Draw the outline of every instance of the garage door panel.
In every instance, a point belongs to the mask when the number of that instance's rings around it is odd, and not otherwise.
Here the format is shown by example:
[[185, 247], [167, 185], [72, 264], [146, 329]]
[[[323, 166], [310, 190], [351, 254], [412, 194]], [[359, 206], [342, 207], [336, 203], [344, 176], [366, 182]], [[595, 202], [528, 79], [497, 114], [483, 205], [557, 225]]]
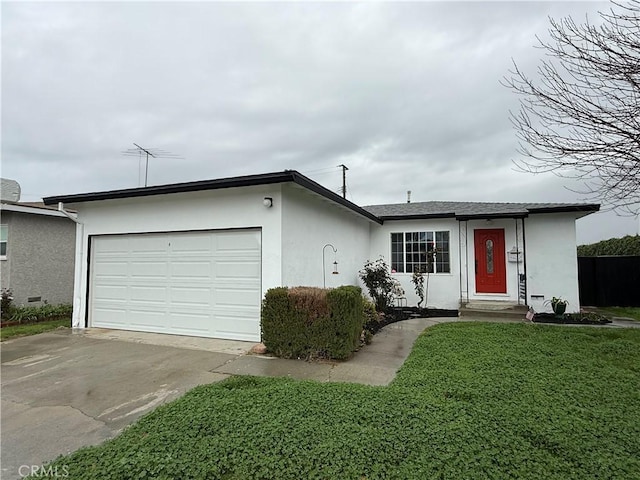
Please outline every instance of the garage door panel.
[[211, 328], [211, 317], [209, 313], [203, 313], [199, 314], [195, 313], [179, 313], [173, 312], [169, 314], [169, 325], [172, 331], [173, 330], [185, 333], [192, 333], [196, 332], [208, 334]]
[[101, 301], [108, 301], [116, 303], [126, 303], [127, 299], [127, 295], [128, 289], [124, 286], [119, 284], [117, 285], [112, 285], [104, 283], [95, 287], [94, 298], [94, 302]]
[[118, 236], [112, 237], [103, 237], [104, 241], [97, 244], [92, 245], [92, 249], [95, 254], [106, 256], [119, 255], [117, 254], [125, 253], [129, 251], [129, 239], [124, 237]]
[[236, 288], [232, 289], [216, 289], [216, 306], [221, 307], [255, 307], [256, 301], [256, 295], [260, 295], [257, 289], [241, 289]]
[[213, 241], [212, 237], [199, 234], [194, 234], [182, 233], [184, 234], [169, 235], [170, 249], [172, 254], [193, 255], [211, 254], [213, 250]]
[[116, 236], [94, 237], [92, 242], [90, 326], [256, 341], [260, 338], [261, 269], [260, 232], [249, 230], [228, 232], [176, 232], [164, 234], [135, 234]]
[[163, 332], [167, 330], [167, 323], [166, 314], [162, 309], [148, 308], [130, 308], [127, 313], [127, 319], [130, 326], [135, 327], [153, 328], [157, 331], [161, 331]]
[[103, 259], [99, 259], [96, 263], [99, 267], [98, 271], [99, 271], [98, 275], [103, 278], [110, 277], [122, 279], [127, 277], [128, 262], [118, 261], [111, 261]]
[[103, 323], [106, 328], [124, 328], [127, 324], [127, 312], [125, 309], [107, 308], [102, 308], [98, 306], [93, 310], [94, 319], [99, 322]]
[[210, 287], [177, 287], [175, 286], [170, 288], [170, 303], [174, 305], [210, 308], [212, 301], [213, 289]]
[[131, 261], [129, 264], [131, 279], [150, 279], [155, 278], [164, 280], [167, 275], [168, 267], [165, 261]]
[[257, 232], [222, 232], [216, 236], [217, 250], [219, 252], [230, 253], [236, 251], [260, 251], [260, 233], [256, 231]]
[[133, 303], [139, 302], [156, 304], [164, 306], [166, 304], [168, 288], [163, 286], [159, 286], [155, 287], [151, 286], [134, 286], [136, 285], [130, 287], [129, 292], [129, 301]]
[[224, 279], [235, 280], [241, 278], [248, 278], [255, 279], [260, 271], [260, 265], [255, 261], [238, 261], [220, 260], [216, 262], [215, 269], [215, 274], [217, 279]]
[[232, 329], [226, 328], [221, 328], [216, 331], [216, 336], [223, 338], [234, 338], [251, 341], [253, 339], [254, 331], [254, 322], [249, 318], [245, 318], [233, 316], [228, 316], [220, 315], [221, 325], [225, 325], [232, 326]]
[[164, 235], [160, 236], [152, 234], [145, 234], [141, 235], [127, 235], [121, 236], [128, 240], [128, 251], [134, 254], [142, 256], [164, 255], [168, 251], [169, 245], [168, 238]]
[[212, 261], [209, 259], [206, 260], [197, 261], [187, 261], [175, 260], [171, 262], [171, 268], [170, 273], [173, 278], [199, 279], [210, 279], [212, 272]]

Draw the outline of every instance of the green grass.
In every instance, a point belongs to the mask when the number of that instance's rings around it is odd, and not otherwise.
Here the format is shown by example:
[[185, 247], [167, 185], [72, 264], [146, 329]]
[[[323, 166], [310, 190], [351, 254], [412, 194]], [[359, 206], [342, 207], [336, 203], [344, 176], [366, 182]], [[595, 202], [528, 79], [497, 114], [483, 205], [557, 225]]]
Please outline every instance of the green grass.
[[71, 319], [67, 318], [65, 319], [61, 319], [49, 321], [45, 321], [36, 323], [23, 324], [12, 326], [4, 327], [0, 329], [0, 340], [3, 341], [13, 338], [24, 336], [33, 335], [56, 329], [60, 327], [70, 327], [71, 323]]
[[387, 387], [372, 387], [350, 384], [328, 384], [279, 378], [234, 377], [219, 383], [195, 388], [179, 400], [156, 409], [111, 441], [60, 458], [52, 465], [69, 469], [69, 478], [100, 479], [386, 479], [636, 479], [640, 478], [640, 330], [562, 327], [522, 324], [458, 324], [439, 325], [424, 332], [393, 383]]
[[614, 316], [617, 317], [625, 317], [630, 318], [634, 320], [640, 321], [640, 307], [603, 307], [597, 309], [598, 313], [610, 317]]

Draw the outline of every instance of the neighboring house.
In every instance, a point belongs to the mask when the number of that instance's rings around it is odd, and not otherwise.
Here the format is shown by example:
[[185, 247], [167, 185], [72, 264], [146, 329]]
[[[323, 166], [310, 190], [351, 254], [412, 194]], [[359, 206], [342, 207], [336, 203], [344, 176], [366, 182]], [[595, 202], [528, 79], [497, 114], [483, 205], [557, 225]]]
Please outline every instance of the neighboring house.
[[[260, 339], [260, 305], [267, 289], [278, 286], [359, 284], [358, 273], [367, 259], [384, 257], [407, 292], [409, 303], [418, 303], [410, 281], [413, 268], [425, 268], [428, 252], [435, 248], [434, 269], [429, 282], [429, 307], [454, 308], [474, 298], [532, 305], [539, 311], [544, 301], [558, 295], [568, 299], [570, 309], [579, 309], [576, 257], [575, 220], [599, 209], [598, 205], [570, 204], [500, 204], [453, 202], [436, 202], [360, 207], [297, 172], [289, 171], [185, 183], [44, 198], [47, 206], [61, 202], [78, 211], [78, 225], [73, 326], [78, 327], [100, 327], [256, 341]], [[334, 261], [338, 263], [339, 275], [332, 275]]]
[[76, 231], [75, 222], [63, 213], [40, 202], [17, 202], [1, 201], [0, 206], [0, 285], [13, 291], [14, 305], [33, 305], [71, 303], [73, 299], [73, 291]]

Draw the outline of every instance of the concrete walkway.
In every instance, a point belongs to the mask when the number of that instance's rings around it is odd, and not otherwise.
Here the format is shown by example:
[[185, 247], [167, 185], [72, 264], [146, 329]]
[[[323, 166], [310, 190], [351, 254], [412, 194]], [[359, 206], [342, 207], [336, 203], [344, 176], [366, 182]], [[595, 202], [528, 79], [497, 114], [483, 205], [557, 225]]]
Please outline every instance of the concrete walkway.
[[387, 385], [392, 381], [397, 371], [409, 354], [418, 335], [426, 328], [435, 324], [459, 320], [456, 318], [420, 318], [407, 320], [386, 326], [374, 337], [371, 345], [367, 345], [357, 352], [347, 361], [328, 361], [312, 362], [282, 359], [266, 355], [247, 354], [255, 343], [202, 338], [100, 329], [89, 329], [79, 334], [88, 338], [104, 340], [113, 340], [160, 346], [174, 347], [211, 352], [234, 356], [228, 358], [210, 372], [222, 375], [247, 375], [304, 379], [326, 382], [348, 382], [372, 385]]

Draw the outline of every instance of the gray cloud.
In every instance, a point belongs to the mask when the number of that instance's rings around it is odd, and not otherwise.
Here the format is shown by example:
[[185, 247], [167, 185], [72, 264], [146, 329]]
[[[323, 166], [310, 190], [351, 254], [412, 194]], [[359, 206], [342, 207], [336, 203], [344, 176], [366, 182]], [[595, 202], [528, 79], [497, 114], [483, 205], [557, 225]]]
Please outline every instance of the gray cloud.
[[[548, 15], [596, 18], [595, 12], [608, 6], [601, 3], [145, 3], [5, 3], [2, 18], [2, 175], [20, 181], [27, 201], [47, 195], [137, 186], [138, 159], [119, 155], [135, 143], [180, 154], [184, 160], [152, 159], [149, 179], [156, 184], [297, 168], [335, 191], [340, 185], [339, 163], [347, 163], [350, 198], [360, 204], [403, 201], [409, 188], [415, 200], [580, 201], [580, 197], [562, 187], [571, 183], [554, 177], [526, 175], [513, 170], [517, 142], [508, 117], [509, 109], [517, 109], [517, 98], [499, 83], [514, 59], [528, 72], [534, 72], [541, 52], [534, 49], [535, 34], [545, 36]], [[600, 214], [578, 222], [583, 241], [636, 232], [637, 222]]]

